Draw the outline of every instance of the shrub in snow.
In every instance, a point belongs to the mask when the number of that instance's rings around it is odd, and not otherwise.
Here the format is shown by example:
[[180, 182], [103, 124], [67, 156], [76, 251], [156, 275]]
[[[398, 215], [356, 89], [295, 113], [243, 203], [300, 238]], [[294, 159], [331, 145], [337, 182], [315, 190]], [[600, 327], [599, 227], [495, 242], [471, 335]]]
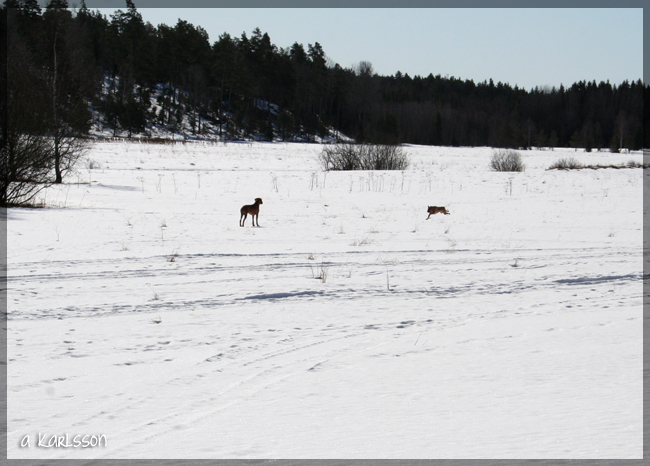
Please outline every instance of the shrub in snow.
[[585, 167], [576, 159], [572, 157], [560, 159], [553, 163], [549, 169], [579, 169]]
[[493, 171], [508, 172], [523, 172], [525, 169], [525, 165], [521, 156], [516, 150], [498, 150], [493, 153], [490, 165]]
[[339, 144], [326, 145], [323, 149], [319, 157], [323, 169], [327, 171], [334, 170], [403, 170], [407, 168], [409, 163], [408, 157], [401, 147], [394, 145], [377, 145], [367, 144], [337, 143]]

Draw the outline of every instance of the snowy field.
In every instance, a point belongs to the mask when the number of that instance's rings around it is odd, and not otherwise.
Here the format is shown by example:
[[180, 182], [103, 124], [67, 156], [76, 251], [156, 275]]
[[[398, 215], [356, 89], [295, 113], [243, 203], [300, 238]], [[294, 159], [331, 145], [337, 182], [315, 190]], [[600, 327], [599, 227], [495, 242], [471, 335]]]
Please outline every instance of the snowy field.
[[[490, 172], [491, 148], [406, 147], [413, 163], [405, 172], [321, 172], [317, 159], [320, 145], [208, 143], [165, 145], [97, 142], [65, 183], [42, 192], [39, 199], [47, 208], [8, 210], [8, 457], [18, 458], [642, 458], [642, 364], [643, 180], [649, 169], [545, 170], [557, 159], [570, 156], [588, 164], [642, 162], [642, 155], [551, 151], [522, 151], [527, 168], [523, 173]], [[240, 207], [262, 197], [258, 228], [238, 226]], [[427, 217], [427, 205], [446, 206], [451, 214]], [[83, 439], [101, 446], [80, 448]]]

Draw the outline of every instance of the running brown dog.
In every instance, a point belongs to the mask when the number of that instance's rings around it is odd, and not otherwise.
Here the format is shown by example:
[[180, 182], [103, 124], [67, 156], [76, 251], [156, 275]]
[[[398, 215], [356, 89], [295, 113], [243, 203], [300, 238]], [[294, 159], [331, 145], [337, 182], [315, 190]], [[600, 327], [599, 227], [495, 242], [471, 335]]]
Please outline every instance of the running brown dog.
[[445, 207], [432, 206], [428, 206], [428, 210], [429, 215], [426, 220], [428, 220], [430, 216], [438, 213], [442, 213], [446, 215], [450, 215], [450, 214]]

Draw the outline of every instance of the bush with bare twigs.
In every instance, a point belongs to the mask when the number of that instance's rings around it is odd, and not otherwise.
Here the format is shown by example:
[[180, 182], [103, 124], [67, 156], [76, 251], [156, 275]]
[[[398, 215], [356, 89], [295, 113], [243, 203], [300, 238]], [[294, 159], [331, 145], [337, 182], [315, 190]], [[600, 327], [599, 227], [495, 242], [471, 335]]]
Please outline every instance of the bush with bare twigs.
[[400, 146], [394, 145], [380, 145], [345, 143], [336, 143], [338, 144], [326, 145], [319, 156], [322, 167], [325, 171], [336, 170], [346, 171], [347, 170], [403, 170], [407, 168], [409, 164], [408, 156]]
[[491, 159], [490, 166], [494, 171], [505, 172], [523, 172], [525, 169], [525, 165], [521, 156], [516, 150], [495, 150]]
[[568, 158], [563, 158], [558, 160], [551, 165], [549, 169], [558, 169], [562, 170], [575, 169], [583, 168], [585, 166], [572, 156]]

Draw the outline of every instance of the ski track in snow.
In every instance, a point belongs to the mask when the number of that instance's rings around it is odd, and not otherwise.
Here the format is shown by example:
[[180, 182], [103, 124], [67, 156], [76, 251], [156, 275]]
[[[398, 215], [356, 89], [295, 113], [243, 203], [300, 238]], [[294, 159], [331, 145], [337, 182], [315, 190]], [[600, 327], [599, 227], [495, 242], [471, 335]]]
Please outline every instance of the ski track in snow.
[[[85, 173], [92, 182], [53, 188], [44, 193], [50, 209], [11, 209], [8, 220], [9, 458], [640, 458], [641, 448], [642, 199], [643, 171], [546, 172], [542, 169], [561, 154], [536, 153], [512, 190], [512, 176], [487, 172], [488, 149], [413, 148], [413, 167], [405, 173], [319, 173], [313, 159], [314, 145], [162, 146], [97, 144], [89, 156], [102, 162], [102, 171]], [[20, 439], [37, 433], [106, 434], [109, 447], [97, 449], [20, 448]], [[238, 206], [258, 196], [266, 199], [261, 209], [262, 228], [236, 226]], [[440, 197], [453, 214], [425, 220], [425, 206]]]
[[[14, 264], [8, 282], [13, 293], [22, 297], [31, 295], [35, 298], [41, 293], [49, 303], [60, 289], [63, 296], [69, 292], [62, 285], [83, 280], [86, 293], [101, 297], [101, 290], [108, 287], [126, 290], [133, 278], [156, 279], [168, 294], [187, 285], [226, 289], [229, 283], [257, 275], [263, 280], [267, 269], [276, 274], [295, 275], [297, 279], [308, 276], [310, 265], [305, 263], [304, 255], [289, 254], [282, 255], [264, 256], [266, 270], [258, 274], [249, 272], [252, 264], [259, 262], [259, 257], [247, 256], [245, 265], [239, 265], [241, 258], [210, 256], [178, 257], [179, 266], [173, 269], [153, 268], [150, 263], [157, 258], [129, 260], [79, 261], [65, 262], [64, 271], [47, 274], [16, 274], [21, 268], [34, 269], [33, 264]], [[499, 254], [487, 253], [488, 257], [475, 258], [481, 252], [471, 251], [472, 257], [461, 259], [423, 257], [423, 251], [401, 251], [399, 264], [391, 264], [392, 274], [401, 276], [424, 270], [433, 276], [455, 273], [462, 267], [462, 276], [473, 280], [466, 283], [455, 280], [446, 286], [440, 284], [441, 280], [427, 280], [422, 289], [402, 289], [395, 285], [388, 293], [399, 296], [407, 293], [411, 297], [449, 297], [478, 294], [504, 294], [521, 292], [530, 289], [571, 285], [582, 286], [637, 282], [643, 277], [640, 272], [621, 275], [601, 276], [597, 274], [563, 278], [567, 275], [547, 276], [566, 265], [566, 252], [532, 251], [519, 250], [518, 255], [525, 257], [527, 262], [541, 264], [527, 267], [527, 280], [513, 280], [509, 277], [500, 283], [489, 279], [490, 272], [502, 271], [508, 259]], [[187, 301], [149, 302], [136, 307], [125, 304], [120, 306], [103, 303], [85, 306], [67, 306], [63, 308], [35, 309], [31, 317], [19, 311], [9, 315], [10, 320], [16, 319], [84, 316], [128, 312], [151, 312], [166, 309], [233, 304], [241, 300], [291, 300], [336, 299], [354, 299], [355, 294], [362, 294], [365, 301], [375, 295], [386, 296], [387, 288], [377, 287], [354, 290], [346, 287], [323, 290], [271, 292], [260, 293], [256, 290], [238, 290], [245, 295], [208, 292], [209, 297]], [[355, 255], [353, 265], [349, 257], [339, 261], [329, 260], [326, 266], [336, 269], [354, 265], [357, 274], [368, 276], [386, 274], [376, 260], [380, 251]], [[605, 261], [601, 250], [572, 252], [570, 266], [578, 259], [586, 262]], [[614, 271], [628, 254], [617, 252], [608, 262]], [[437, 259], [445, 259], [442, 265], [431, 264]], [[492, 269], [485, 267], [493, 264]]]

